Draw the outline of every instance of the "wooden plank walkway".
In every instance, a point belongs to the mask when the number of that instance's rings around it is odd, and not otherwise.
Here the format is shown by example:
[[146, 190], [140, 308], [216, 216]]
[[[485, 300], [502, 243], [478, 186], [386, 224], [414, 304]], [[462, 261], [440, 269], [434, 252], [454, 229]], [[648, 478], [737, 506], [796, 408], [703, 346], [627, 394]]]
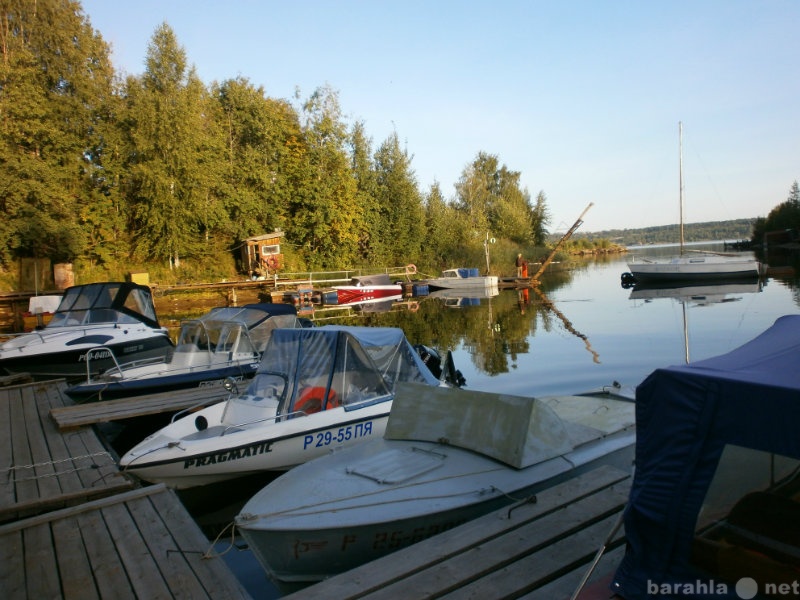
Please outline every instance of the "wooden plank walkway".
[[67, 405], [53, 408], [49, 413], [60, 430], [65, 431], [102, 422], [108, 422], [183, 410], [202, 404], [207, 405], [226, 399], [230, 393], [221, 386], [211, 386], [196, 388], [103, 401], [75, 404], [67, 397]]
[[[490, 600], [504, 598], [522, 598], [526, 600], [557, 600], [570, 598], [586, 573], [598, 550], [613, 531], [628, 497], [631, 475], [613, 467], [601, 467], [538, 494], [535, 503], [522, 503], [485, 516], [362, 566], [286, 596], [284, 600], [356, 600], [394, 600], [432, 598]], [[619, 557], [624, 536], [617, 532], [589, 581], [595, 581], [611, 572]], [[596, 597], [612, 597], [610, 592]]]
[[248, 594], [230, 571], [221, 557], [204, 558], [211, 544], [201, 532], [175, 494], [163, 486], [151, 486], [0, 526], [0, 588], [7, 600], [42, 598], [86, 599], [97, 598], [249, 598]]
[[61, 433], [49, 416], [50, 411], [70, 401], [64, 394], [65, 384], [62, 379], [0, 388], [0, 523], [81, 502], [130, 489], [133, 485], [131, 480], [119, 472], [116, 462], [91, 429], [78, 430], [67, 435]]

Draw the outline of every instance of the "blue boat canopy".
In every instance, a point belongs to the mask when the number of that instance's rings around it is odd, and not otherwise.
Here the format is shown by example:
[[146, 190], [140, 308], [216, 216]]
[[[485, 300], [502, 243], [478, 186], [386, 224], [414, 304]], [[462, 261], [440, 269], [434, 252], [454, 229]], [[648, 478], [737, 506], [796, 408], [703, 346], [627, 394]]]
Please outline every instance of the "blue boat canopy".
[[635, 474], [624, 518], [627, 545], [624, 557], [612, 583], [612, 590], [627, 600], [658, 597], [737, 598], [736, 583], [743, 577], [753, 578], [761, 594], [771, 585], [800, 580], [800, 318], [800, 314], [780, 317], [767, 331], [732, 352], [695, 363], [656, 370], [638, 386], [636, 396], [637, 441]]

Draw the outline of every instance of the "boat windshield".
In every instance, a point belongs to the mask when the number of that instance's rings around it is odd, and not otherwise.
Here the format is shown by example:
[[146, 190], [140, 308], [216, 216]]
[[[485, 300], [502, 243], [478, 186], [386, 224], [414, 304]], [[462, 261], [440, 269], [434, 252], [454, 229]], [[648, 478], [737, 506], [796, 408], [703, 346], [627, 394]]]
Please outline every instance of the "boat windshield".
[[157, 324], [155, 311], [149, 291], [143, 287], [122, 283], [98, 283], [68, 288], [51, 320], [45, 328], [50, 329], [68, 326], [105, 323], [134, 324], [143, 321]]

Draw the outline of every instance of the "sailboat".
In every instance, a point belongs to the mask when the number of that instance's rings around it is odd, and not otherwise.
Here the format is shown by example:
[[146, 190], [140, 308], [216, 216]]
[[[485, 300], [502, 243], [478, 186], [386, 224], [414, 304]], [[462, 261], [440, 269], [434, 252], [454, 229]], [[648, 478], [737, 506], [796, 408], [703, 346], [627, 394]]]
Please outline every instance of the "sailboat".
[[631, 275], [639, 283], [645, 282], [726, 279], [758, 279], [760, 275], [760, 265], [753, 257], [731, 254], [707, 253], [697, 253], [689, 254], [684, 251], [683, 200], [682, 122], [679, 122], [680, 159], [679, 163], [680, 215], [680, 253], [678, 257], [663, 259], [633, 257], [628, 263]]

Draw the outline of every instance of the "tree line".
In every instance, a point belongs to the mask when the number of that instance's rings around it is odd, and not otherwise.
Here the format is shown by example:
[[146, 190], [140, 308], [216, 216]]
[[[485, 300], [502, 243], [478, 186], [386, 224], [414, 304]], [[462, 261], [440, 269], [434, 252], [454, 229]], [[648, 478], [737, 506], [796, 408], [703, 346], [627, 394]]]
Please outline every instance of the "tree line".
[[285, 267], [297, 270], [343, 269], [363, 265], [398, 265], [412, 262], [435, 268], [480, 252], [487, 235], [497, 239], [511, 256], [514, 247], [543, 246], [550, 218], [544, 192], [534, 198], [520, 185], [520, 172], [507, 168], [496, 155], [480, 150], [460, 175], [452, 198], [446, 198], [437, 181], [421, 191], [412, 166], [413, 157], [395, 132], [375, 147], [362, 122], [346, 123], [336, 90], [324, 85], [305, 98], [275, 99], [243, 76], [209, 84], [202, 82], [168, 23], [161, 24], [149, 40], [142, 75], [121, 75], [114, 70], [108, 45], [90, 23], [79, 2], [72, 0], [5, 0], [0, 27], [0, 168], [1, 176], [0, 268], [7, 271], [22, 257], [44, 258], [112, 272], [134, 265], [159, 264], [167, 271], [213, 275], [235, 270], [236, 247], [249, 236], [284, 230]]

